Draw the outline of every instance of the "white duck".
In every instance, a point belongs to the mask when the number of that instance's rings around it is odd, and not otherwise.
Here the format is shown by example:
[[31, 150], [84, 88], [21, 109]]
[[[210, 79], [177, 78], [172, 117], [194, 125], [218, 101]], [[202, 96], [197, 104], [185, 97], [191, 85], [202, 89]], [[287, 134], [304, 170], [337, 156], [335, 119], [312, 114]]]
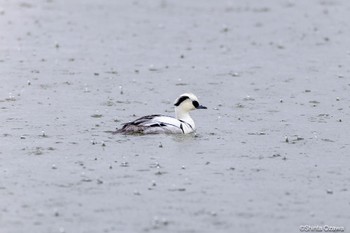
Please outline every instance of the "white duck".
[[139, 118], [134, 121], [127, 123], [123, 124], [122, 128], [117, 130], [116, 133], [131, 134], [135, 133], [148, 134], [168, 133], [175, 134], [187, 134], [195, 131], [195, 126], [194, 122], [189, 113], [191, 111], [197, 109], [206, 109], [208, 108], [199, 104], [198, 99], [194, 94], [190, 93], [186, 93], [179, 96], [174, 103], [175, 107], [175, 114], [176, 118], [171, 117], [163, 115], [149, 115]]

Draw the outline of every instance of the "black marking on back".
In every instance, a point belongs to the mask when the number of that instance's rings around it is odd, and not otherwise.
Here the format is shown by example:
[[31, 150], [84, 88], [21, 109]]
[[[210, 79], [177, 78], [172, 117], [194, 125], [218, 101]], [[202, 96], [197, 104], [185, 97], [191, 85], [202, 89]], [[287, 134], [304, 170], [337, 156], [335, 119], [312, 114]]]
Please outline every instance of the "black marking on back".
[[144, 116], [133, 121], [132, 122], [124, 123], [122, 128], [121, 131], [132, 125], [137, 126], [152, 119], [156, 117], [163, 116], [159, 114], [153, 114], [155, 115], [150, 115]]
[[181, 122], [180, 127], [180, 128], [184, 134], [183, 124]]
[[[178, 120], [181, 122], [187, 125], [193, 130], [193, 127], [191, 126], [192, 125], [182, 120]], [[182, 123], [181, 126], [179, 127], [182, 127]]]
[[184, 101], [187, 99], [190, 99], [190, 97], [186, 96], [181, 96], [174, 105], [177, 106], [178, 106]]
[[163, 127], [167, 125], [163, 123], [158, 123], [150, 125], [150, 127]]
[[143, 123], [149, 120], [151, 120], [156, 117], [163, 116], [159, 114], [153, 114], [155, 115], [150, 115], [144, 116], [135, 120], [131, 122], [125, 123], [124, 126], [127, 125], [138, 125]]

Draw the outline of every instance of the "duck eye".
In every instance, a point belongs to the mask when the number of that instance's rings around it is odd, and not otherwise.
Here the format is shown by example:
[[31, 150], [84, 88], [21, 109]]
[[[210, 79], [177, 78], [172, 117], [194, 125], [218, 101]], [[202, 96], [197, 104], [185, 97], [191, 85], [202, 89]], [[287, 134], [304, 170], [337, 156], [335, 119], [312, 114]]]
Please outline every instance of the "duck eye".
[[192, 101], [193, 106], [194, 106], [196, 109], [199, 105], [198, 101]]

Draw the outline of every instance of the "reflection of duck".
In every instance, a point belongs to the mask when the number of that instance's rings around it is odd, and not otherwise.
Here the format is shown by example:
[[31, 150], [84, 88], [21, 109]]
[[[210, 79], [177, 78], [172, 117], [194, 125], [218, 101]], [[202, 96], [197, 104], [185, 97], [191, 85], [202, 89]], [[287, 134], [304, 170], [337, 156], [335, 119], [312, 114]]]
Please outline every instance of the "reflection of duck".
[[171, 117], [162, 115], [152, 115], [144, 116], [129, 123], [125, 123], [121, 129], [117, 130], [117, 133], [131, 134], [134, 133], [148, 134], [167, 133], [180, 133], [185, 134], [193, 132], [195, 129], [195, 125], [193, 120], [189, 114], [190, 111], [197, 109], [206, 109], [208, 108], [199, 104], [198, 99], [194, 94], [190, 93], [186, 93], [179, 96], [174, 103], [175, 109], [176, 118]]

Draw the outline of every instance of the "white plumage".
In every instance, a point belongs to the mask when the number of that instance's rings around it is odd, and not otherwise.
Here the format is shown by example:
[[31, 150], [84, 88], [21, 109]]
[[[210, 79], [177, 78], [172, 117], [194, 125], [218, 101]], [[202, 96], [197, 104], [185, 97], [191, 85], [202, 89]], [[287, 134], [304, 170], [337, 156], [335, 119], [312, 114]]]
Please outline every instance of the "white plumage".
[[123, 127], [116, 132], [118, 133], [131, 134], [135, 133], [150, 134], [164, 133], [187, 134], [192, 132], [195, 130], [195, 126], [194, 122], [189, 113], [191, 111], [197, 109], [206, 109], [206, 107], [199, 104], [198, 99], [194, 94], [190, 93], [186, 93], [179, 96], [175, 101], [175, 114], [176, 118], [171, 117], [163, 115], [150, 115], [139, 118], [131, 122], [123, 124]]

